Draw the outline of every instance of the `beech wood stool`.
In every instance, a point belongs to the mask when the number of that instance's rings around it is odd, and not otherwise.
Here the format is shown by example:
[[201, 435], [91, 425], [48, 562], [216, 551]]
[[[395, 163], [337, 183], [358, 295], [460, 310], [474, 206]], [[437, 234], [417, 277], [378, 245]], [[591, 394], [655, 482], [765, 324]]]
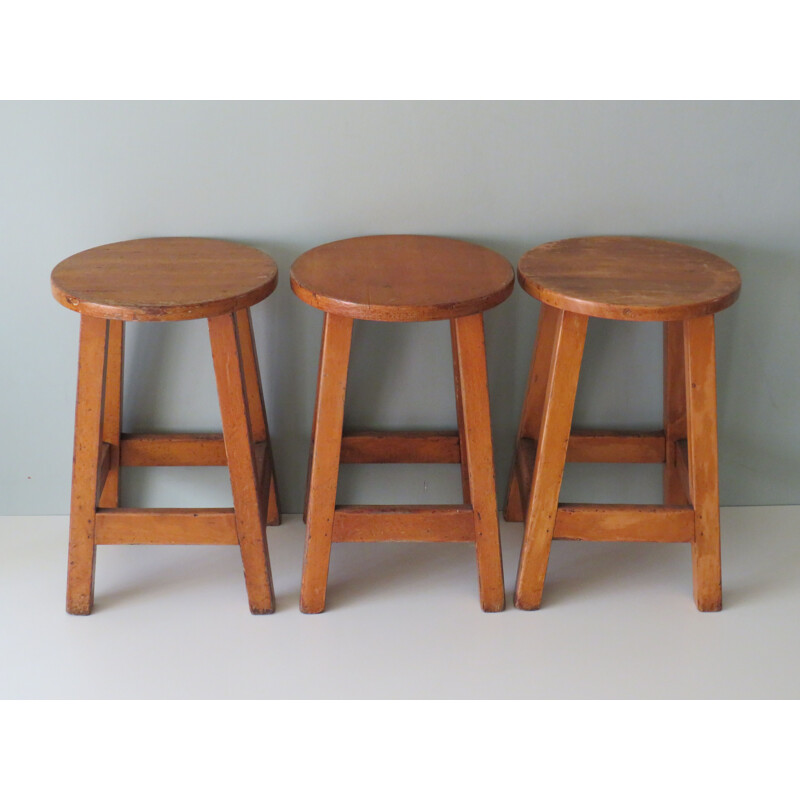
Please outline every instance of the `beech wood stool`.
[[[691, 542], [692, 549], [694, 596], [698, 610], [712, 611], [721, 609], [721, 583], [714, 314], [735, 303], [741, 284], [739, 272], [722, 258], [692, 247], [651, 239], [631, 237], [591, 237], [552, 242], [530, 250], [521, 259], [518, 272], [520, 285], [543, 304], [521, 417], [505, 512], [507, 521], [526, 521], [514, 602], [521, 609], [537, 609], [540, 605], [552, 539], [664, 542]], [[654, 433], [622, 433], [571, 429], [576, 390], [588, 318], [664, 322], [664, 430]], [[664, 506], [558, 504], [565, 462], [664, 463]]]
[[[513, 271], [507, 260], [487, 248], [455, 240], [426, 236], [396, 235], [363, 237], [329, 243], [306, 252], [295, 261], [291, 271], [291, 287], [302, 301], [325, 312], [306, 494], [307, 529], [300, 606], [305, 613], [324, 611], [332, 542], [381, 541], [475, 542], [481, 606], [486, 612], [503, 610], [505, 597], [497, 515], [482, 312], [504, 301], [513, 289]], [[354, 319], [401, 322], [450, 319], [458, 431], [435, 433], [409, 432], [342, 432], [349, 353]], [[336, 506], [339, 463], [461, 463], [463, 503], [459, 505], [387, 506]]]
[[[61, 304], [81, 314], [79, 359], [70, 522], [67, 611], [72, 614], [90, 614], [93, 603], [95, 556], [97, 544], [239, 544], [250, 608], [255, 615], [274, 611], [273, 590], [264, 525], [280, 523], [271, 449], [249, 308], [271, 294], [277, 283], [277, 268], [271, 258], [255, 248], [217, 240], [192, 238], [164, 238], [127, 241], [93, 248], [66, 259], [53, 269], [51, 280], [52, 293]], [[224, 434], [125, 434], [121, 432], [124, 335], [124, 321], [190, 320], [207, 317]], [[234, 507], [230, 509], [153, 509], [119, 508], [119, 479], [121, 466], [225, 466], [229, 467]]]

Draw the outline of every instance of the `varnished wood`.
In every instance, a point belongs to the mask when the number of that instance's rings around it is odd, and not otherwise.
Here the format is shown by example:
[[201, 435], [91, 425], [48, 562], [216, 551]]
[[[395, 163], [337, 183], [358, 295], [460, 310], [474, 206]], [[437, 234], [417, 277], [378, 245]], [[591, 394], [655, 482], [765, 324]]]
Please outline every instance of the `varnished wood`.
[[[665, 437], [663, 432], [617, 432], [609, 430], [591, 430], [573, 429], [569, 439], [566, 460], [571, 463], [665, 463]], [[526, 438], [519, 441], [531, 442], [531, 449], [523, 448], [523, 451], [535, 453], [536, 440]]]
[[101, 472], [100, 484], [102, 488], [98, 503], [99, 507], [110, 508], [119, 507], [120, 491], [120, 471], [121, 461], [120, 442], [122, 422], [124, 357], [124, 322], [111, 319], [108, 324], [108, 341], [105, 374], [105, 394], [102, 431], [102, 440], [109, 445], [108, 462], [108, 471], [104, 476]]
[[121, 441], [121, 466], [151, 467], [156, 466], [227, 466], [224, 440], [222, 434], [212, 433], [166, 433], [164, 434], [123, 434]]
[[85, 615], [91, 613], [94, 594], [96, 501], [98, 492], [98, 466], [101, 445], [104, 379], [108, 325], [105, 319], [81, 316], [73, 460], [67, 585], [67, 610], [70, 614]]
[[688, 444], [686, 439], [682, 439], [677, 441], [675, 449], [676, 451], [676, 470], [680, 492], [676, 497], [679, 501], [677, 505], [686, 504], [692, 505], [692, 491], [689, 473]]
[[694, 512], [690, 507], [680, 508], [655, 505], [626, 505], [610, 504], [598, 505], [576, 504], [559, 504], [553, 538], [586, 541], [612, 541], [665, 543], [688, 542], [694, 540]]
[[450, 320], [451, 347], [454, 381], [455, 402], [458, 433], [458, 458], [461, 468], [462, 496], [463, 502], [468, 504], [471, 502], [470, 493], [469, 473], [467, 459], [462, 397], [462, 385], [458, 355], [457, 333], [455, 320]]
[[681, 505], [689, 502], [689, 496], [684, 487], [677, 458], [676, 444], [680, 440], [686, 440], [687, 434], [683, 322], [669, 322], [663, 324], [663, 414], [665, 437], [665, 463], [663, 475], [663, 489], [664, 503], [670, 505]]
[[102, 442], [100, 446], [100, 452], [98, 461], [97, 472], [96, 503], [97, 507], [101, 505], [100, 499], [105, 489], [105, 486], [109, 476], [111, 465], [112, 446], [106, 442]]
[[698, 609], [702, 611], [719, 611], [722, 605], [719, 503], [717, 420], [715, 337], [714, 316], [686, 320], [684, 324], [684, 354], [686, 366], [686, 384], [689, 470], [690, 488], [695, 514], [695, 534], [692, 546], [694, 597]]
[[367, 505], [363, 506], [338, 506], [334, 513], [333, 542], [366, 542], [389, 541], [424, 542], [474, 542], [476, 538], [472, 507], [465, 505], [448, 505], [396, 506]]
[[303, 301], [330, 314], [373, 320], [402, 322], [447, 319], [479, 313], [502, 302], [513, 291], [513, 272], [508, 260], [483, 246], [457, 240], [430, 236], [391, 235], [353, 238], [325, 244], [304, 253], [294, 263], [291, 270], [291, 288]]
[[236, 520], [233, 509], [183, 509], [166, 508], [152, 509], [118, 508], [98, 511], [96, 522], [96, 543], [100, 545], [122, 544], [217, 545], [238, 545]]
[[[543, 304], [540, 309], [534, 351], [527, 382], [515, 447], [515, 453], [520, 450], [522, 438], [538, 439], [539, 435], [549, 373], [552, 357], [556, 327], [559, 319], [558, 310]], [[514, 460], [512, 466], [504, 513], [506, 521], [523, 521], [527, 502], [520, 494], [521, 488], [517, 478], [516, 464]]]
[[340, 463], [367, 463], [380, 464], [401, 463], [459, 463], [461, 457], [458, 432], [444, 431], [429, 432], [419, 431], [391, 432], [377, 431], [363, 431], [345, 433], [342, 438]]
[[533, 484], [526, 514], [525, 531], [516, 584], [515, 603], [518, 608], [534, 609], [540, 606], [557, 511], [559, 494], [566, 457], [575, 398], [587, 326], [587, 317], [567, 311], [559, 311], [554, 340], [553, 356], [548, 378], [533, 477]]
[[323, 318], [323, 326], [318, 364], [314, 409], [312, 419], [312, 425], [307, 465], [306, 484], [302, 519], [304, 523], [307, 523], [307, 515], [312, 471], [312, 467], [316, 429], [316, 425], [319, 403], [320, 380], [322, 372], [323, 361], [322, 357], [324, 350], [326, 338], [326, 330], [330, 314], [325, 314]]
[[257, 469], [238, 328], [235, 315], [229, 314], [208, 319], [213, 362], [216, 378], [225, 444], [233, 498], [237, 533], [242, 559], [250, 609], [255, 615], [274, 612], [274, 596], [265, 531], [266, 522], [257, 474]]
[[307, 530], [302, 578], [300, 608], [305, 613], [321, 613], [325, 606], [331, 547], [342, 435], [342, 428], [353, 320], [349, 317], [329, 315], [324, 327], [321, 357], [308, 497]]
[[474, 525], [481, 606], [485, 612], [498, 612], [505, 608], [505, 594], [502, 559], [499, 534], [488, 388], [483, 319], [481, 313], [455, 319], [455, 331], [463, 420], [463, 434], [469, 481], [469, 496], [474, 515]]
[[742, 285], [738, 271], [722, 258], [694, 247], [653, 239], [623, 236], [605, 236], [570, 239], [543, 244], [527, 252], [519, 262], [519, 284], [530, 294], [545, 304], [580, 314], [611, 319], [629, 320], [673, 321], [714, 314], [734, 304]]
[[280, 525], [280, 517], [276, 478], [262, 385], [252, 325], [251, 311], [249, 307], [238, 311], [236, 315], [247, 394], [248, 405], [253, 437], [256, 442], [263, 442], [265, 446], [265, 458], [269, 461], [268, 482], [265, 499], [267, 504], [266, 515], [268, 525]]
[[251, 306], [267, 297], [277, 285], [277, 266], [268, 255], [250, 246], [212, 239], [178, 237], [133, 240], [96, 247], [69, 257], [56, 266], [51, 275], [51, 286], [54, 297], [63, 305], [82, 314], [120, 320], [159, 321], [191, 319], [218, 316]]

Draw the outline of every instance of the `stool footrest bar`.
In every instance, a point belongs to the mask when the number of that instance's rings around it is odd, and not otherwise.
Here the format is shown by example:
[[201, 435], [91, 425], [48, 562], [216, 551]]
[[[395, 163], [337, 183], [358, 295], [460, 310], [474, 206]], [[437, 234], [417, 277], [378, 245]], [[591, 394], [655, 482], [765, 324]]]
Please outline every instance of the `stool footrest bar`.
[[236, 545], [238, 541], [233, 509], [207, 508], [185, 509], [148, 509], [130, 508], [97, 510], [95, 532], [97, 544], [173, 544]]
[[164, 434], [121, 434], [121, 466], [227, 466], [226, 452], [222, 434], [216, 433], [199, 434], [195, 433], [168, 433]]
[[630, 505], [614, 504], [600, 505], [578, 504], [559, 504], [553, 539], [592, 541], [657, 542], [672, 543], [693, 541], [695, 518], [692, 508], [655, 505]]
[[415, 541], [426, 542], [475, 542], [474, 513], [470, 505], [423, 505], [419, 506], [363, 505], [338, 506], [334, 512], [333, 533], [333, 542]]
[[459, 463], [461, 459], [460, 453], [459, 436], [457, 431], [413, 431], [395, 432], [373, 431], [346, 432], [342, 437], [340, 463]]

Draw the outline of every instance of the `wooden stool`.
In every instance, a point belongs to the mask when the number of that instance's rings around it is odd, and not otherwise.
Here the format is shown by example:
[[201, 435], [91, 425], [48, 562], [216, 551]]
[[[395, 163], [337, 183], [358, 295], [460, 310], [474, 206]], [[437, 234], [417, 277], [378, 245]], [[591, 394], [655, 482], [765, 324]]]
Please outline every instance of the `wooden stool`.
[[[269, 436], [250, 318], [250, 306], [266, 298], [277, 285], [277, 268], [270, 257], [252, 247], [210, 239], [167, 238], [127, 241], [86, 250], [63, 261], [51, 273], [52, 294], [63, 305], [81, 314], [79, 360], [70, 524], [67, 611], [75, 615], [92, 612], [96, 544], [239, 544], [251, 612], [259, 614], [275, 610], [264, 524], [280, 522]], [[124, 321], [188, 320], [207, 317], [224, 434], [121, 434], [124, 333]], [[151, 509], [119, 508], [119, 475], [121, 466], [229, 466], [234, 509]]]
[[[704, 612], [721, 609], [721, 587], [714, 315], [735, 302], [742, 284], [737, 270], [723, 259], [695, 248], [658, 240], [630, 237], [591, 237], [552, 242], [528, 251], [520, 261], [518, 275], [522, 288], [543, 303], [520, 424], [505, 513], [508, 521], [526, 521], [514, 603], [521, 609], [539, 608], [552, 539], [666, 542], [692, 542], [695, 605]], [[571, 430], [574, 401], [589, 316], [617, 320], [664, 321], [664, 430], [654, 433], [623, 433]], [[558, 504], [565, 460], [577, 462], [664, 463], [664, 506]]]
[[[497, 516], [482, 312], [502, 302], [513, 290], [513, 272], [507, 260], [484, 247], [439, 237], [398, 235], [356, 238], [326, 244], [301, 255], [291, 269], [291, 286], [301, 300], [325, 312], [306, 496], [307, 532], [301, 594], [301, 610], [309, 614], [324, 611], [331, 542], [358, 541], [409, 541], [476, 542], [481, 605], [485, 611], [502, 611], [505, 598]], [[342, 435], [343, 415], [353, 319], [401, 322], [450, 319], [458, 425], [458, 431], [437, 433], [401, 432], [353, 432]], [[385, 506], [335, 506], [339, 463], [461, 463], [463, 505]]]

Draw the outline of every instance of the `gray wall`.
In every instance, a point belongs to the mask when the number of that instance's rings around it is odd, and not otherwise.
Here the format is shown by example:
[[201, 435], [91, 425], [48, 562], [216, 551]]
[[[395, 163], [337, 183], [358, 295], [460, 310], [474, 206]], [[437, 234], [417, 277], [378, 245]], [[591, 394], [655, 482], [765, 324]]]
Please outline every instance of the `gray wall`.
[[[0, 514], [62, 514], [68, 509], [79, 317], [56, 304], [49, 294], [48, 273], [60, 259], [101, 243], [155, 235], [202, 235], [243, 241], [270, 252], [282, 268], [279, 288], [254, 314], [284, 510], [297, 511], [301, 506], [322, 316], [292, 296], [287, 275], [293, 259], [313, 244], [369, 233], [417, 232], [465, 238], [495, 248], [515, 263], [524, 250], [543, 241], [578, 235], [624, 233], [668, 238], [709, 249], [738, 265], [745, 282], [740, 302], [718, 317], [718, 346], [722, 499], [725, 504], [788, 504], [800, 502], [800, 368], [800, 103], [639, 102], [0, 103], [0, 264], [3, 286], [0, 416]], [[397, 325], [357, 322], [346, 418], [350, 425], [435, 428], [454, 424], [447, 323]], [[124, 419], [128, 430], [215, 430], [219, 425], [206, 325], [200, 322], [129, 325]], [[661, 339], [657, 324], [591, 322], [576, 416], [583, 424], [658, 427], [661, 413]], [[503, 493], [539, 304], [518, 289], [509, 301], [486, 315], [490, 383], [499, 492]], [[458, 498], [457, 466], [345, 467], [339, 498], [352, 502], [451, 502]], [[124, 489], [127, 504], [224, 506], [230, 499], [223, 469], [129, 470]], [[660, 487], [658, 467], [569, 467], [566, 499], [658, 502]]]

